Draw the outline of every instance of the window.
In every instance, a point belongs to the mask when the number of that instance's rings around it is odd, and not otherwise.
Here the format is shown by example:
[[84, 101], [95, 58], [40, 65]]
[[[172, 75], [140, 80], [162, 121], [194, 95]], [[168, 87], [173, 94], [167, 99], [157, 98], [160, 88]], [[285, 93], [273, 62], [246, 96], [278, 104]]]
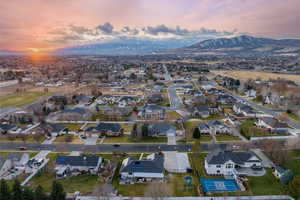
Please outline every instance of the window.
[[215, 167], [220, 168], [221, 168], [221, 165], [218, 165]]
[[233, 164], [228, 164], [227, 163], [226, 168], [233, 168]]

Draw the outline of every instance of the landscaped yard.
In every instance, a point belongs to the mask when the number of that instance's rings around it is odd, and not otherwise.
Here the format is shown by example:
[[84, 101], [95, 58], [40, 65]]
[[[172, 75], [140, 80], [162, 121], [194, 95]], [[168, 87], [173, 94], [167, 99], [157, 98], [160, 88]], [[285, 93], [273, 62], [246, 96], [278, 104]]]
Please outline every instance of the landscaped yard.
[[134, 140], [128, 135], [121, 135], [123, 136], [115, 137], [106, 137], [104, 141], [104, 143], [165, 143], [167, 142], [167, 138], [165, 137], [150, 137], [144, 138], [140, 140]]
[[287, 113], [288, 116], [293, 119], [297, 121], [300, 121], [300, 117], [292, 113]]
[[60, 124], [68, 128], [69, 130], [69, 131], [73, 132], [77, 132], [83, 125], [84, 124], [69, 123], [62, 123]]
[[44, 135], [38, 134], [40, 135], [27, 134], [15, 135], [9, 134], [11, 135], [0, 135], [0, 142], [14, 142], [27, 143], [25, 142], [32, 143], [39, 143], [45, 140], [46, 139]]
[[249, 181], [248, 180], [249, 192], [253, 195], [280, 195], [284, 194], [284, 185], [283, 185], [280, 183], [279, 182], [272, 173], [272, 171], [271, 169], [267, 169], [267, 171], [266, 175], [259, 177], [247, 177]]
[[241, 134], [245, 136], [248, 140], [249, 139], [252, 137], [262, 137], [275, 136], [279, 136], [283, 134], [273, 134], [266, 130], [259, 128], [255, 126], [255, 120], [248, 120], [241, 124], [240, 129]]
[[68, 143], [81, 144], [83, 143], [83, 139], [82, 141], [78, 136], [76, 136], [69, 134], [65, 134], [67, 135], [63, 135], [56, 137], [56, 138], [54, 142], [55, 143]]
[[170, 120], [176, 120], [182, 118], [182, 116], [175, 111], [167, 111], [166, 116], [167, 119]]
[[[79, 191], [84, 194], [90, 193], [91, 192], [102, 184], [102, 182], [98, 181], [98, 176], [92, 175], [82, 175], [80, 176], [76, 176], [65, 179], [59, 179], [58, 181], [63, 185], [64, 189], [67, 193], [74, 193], [75, 191]], [[29, 182], [29, 186], [33, 187], [34, 188], [40, 185], [43, 187], [46, 192], [50, 192], [51, 190], [52, 184], [55, 179], [55, 170], [54, 172], [56, 157], [57, 159], [58, 154], [50, 153], [47, 157], [51, 159], [50, 160], [46, 167], [45, 167], [43, 171], [38, 174]], [[66, 155], [64, 154], [60, 154], [58, 155]]]
[[217, 141], [236, 141], [241, 139], [237, 136], [229, 135], [217, 135], [216, 137]]
[[39, 92], [26, 92], [18, 94], [2, 97], [0, 99], [0, 108], [11, 107], [21, 107], [35, 102], [39, 100], [37, 99], [48, 97], [52, 94], [51, 93]]
[[199, 139], [194, 139], [193, 136], [194, 129], [202, 122], [202, 120], [199, 120], [195, 121], [188, 121], [184, 123], [184, 124], [186, 131], [187, 142], [210, 142], [212, 140], [211, 136], [202, 135]]

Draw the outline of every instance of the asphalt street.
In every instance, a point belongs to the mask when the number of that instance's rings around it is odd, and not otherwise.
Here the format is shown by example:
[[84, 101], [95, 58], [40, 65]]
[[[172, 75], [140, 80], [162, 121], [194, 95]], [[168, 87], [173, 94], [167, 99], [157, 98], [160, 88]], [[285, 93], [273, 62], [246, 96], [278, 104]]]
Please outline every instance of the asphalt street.
[[35, 151], [48, 150], [56, 152], [65, 152], [78, 151], [98, 153], [105, 152], [147, 152], [170, 151], [184, 151], [186, 152], [191, 150], [191, 145], [181, 144], [177, 145], [157, 144], [105, 144], [95, 145], [73, 144], [48, 144], [28, 143], [7, 142], [5, 143], [0, 143], [0, 150], [18, 150], [22, 147], [25, 147], [29, 151]]

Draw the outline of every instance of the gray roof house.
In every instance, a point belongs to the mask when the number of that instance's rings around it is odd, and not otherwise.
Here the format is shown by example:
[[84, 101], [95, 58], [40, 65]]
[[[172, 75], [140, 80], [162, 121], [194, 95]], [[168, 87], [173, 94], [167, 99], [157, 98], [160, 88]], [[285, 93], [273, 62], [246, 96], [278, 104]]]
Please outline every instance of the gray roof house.
[[256, 116], [256, 112], [249, 106], [241, 103], [236, 103], [235, 105], [234, 103], [233, 110], [236, 114], [237, 114], [250, 117], [254, 117]]
[[85, 129], [85, 132], [89, 134], [95, 134], [99, 136], [99, 135], [114, 136], [120, 136], [123, 132], [122, 126], [120, 124], [116, 123], [100, 123], [96, 125], [98, 126], [92, 126]]
[[206, 118], [210, 116], [210, 110], [208, 106], [206, 105], [202, 105], [204, 106], [198, 106], [189, 108], [188, 110], [191, 114], [191, 116], [201, 117], [202, 118]]
[[61, 111], [52, 114], [50, 115], [59, 120], [73, 121], [88, 120], [90, 119], [92, 115], [90, 111], [89, 110], [82, 107], [75, 107], [71, 108], [67, 108]]
[[205, 160], [205, 169], [207, 174], [214, 175], [255, 175], [259, 176], [260, 175], [264, 175], [265, 171], [261, 169], [262, 163], [261, 161], [254, 153], [250, 152], [236, 152], [217, 149], [208, 154]]
[[138, 182], [154, 182], [161, 181], [164, 177], [164, 156], [159, 154], [155, 154], [153, 153], [146, 157], [146, 159], [139, 160], [131, 158], [127, 158], [123, 160], [122, 165], [120, 171], [121, 176], [120, 183], [123, 184], [128, 184]]
[[232, 129], [226, 125], [222, 122], [218, 120], [209, 120], [211, 121], [200, 123], [198, 126], [198, 128], [201, 134], [230, 134], [232, 133]]
[[55, 169], [57, 177], [57, 178], [61, 178], [66, 177], [72, 175], [83, 173], [87, 173], [96, 174], [98, 171], [103, 160], [101, 157], [96, 156], [92, 155], [93, 156], [58, 156], [56, 160], [56, 165]]
[[166, 110], [163, 108], [154, 104], [147, 104], [149, 105], [145, 105], [139, 113], [139, 117], [140, 116], [147, 119], [163, 119], [165, 118]]
[[161, 137], [172, 136], [176, 136], [176, 127], [170, 124], [166, 123], [156, 123], [154, 124], [150, 124], [148, 127], [148, 136], [153, 137]]
[[10, 133], [8, 132], [15, 129], [18, 127], [14, 124], [2, 123], [0, 123], [0, 133], [3, 134]]

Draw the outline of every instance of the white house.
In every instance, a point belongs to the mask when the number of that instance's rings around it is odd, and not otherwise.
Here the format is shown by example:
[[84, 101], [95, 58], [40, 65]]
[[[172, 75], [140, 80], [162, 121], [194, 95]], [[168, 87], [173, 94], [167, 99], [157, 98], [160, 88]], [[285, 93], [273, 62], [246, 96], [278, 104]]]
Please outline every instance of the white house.
[[212, 175], [228, 175], [228, 176], [236, 174], [237, 175], [249, 175], [248, 172], [249, 174], [252, 170], [250, 169], [261, 169], [262, 164], [260, 159], [254, 154], [250, 152], [240, 152], [224, 151], [217, 149], [209, 154], [205, 159], [205, 169], [207, 174]]

